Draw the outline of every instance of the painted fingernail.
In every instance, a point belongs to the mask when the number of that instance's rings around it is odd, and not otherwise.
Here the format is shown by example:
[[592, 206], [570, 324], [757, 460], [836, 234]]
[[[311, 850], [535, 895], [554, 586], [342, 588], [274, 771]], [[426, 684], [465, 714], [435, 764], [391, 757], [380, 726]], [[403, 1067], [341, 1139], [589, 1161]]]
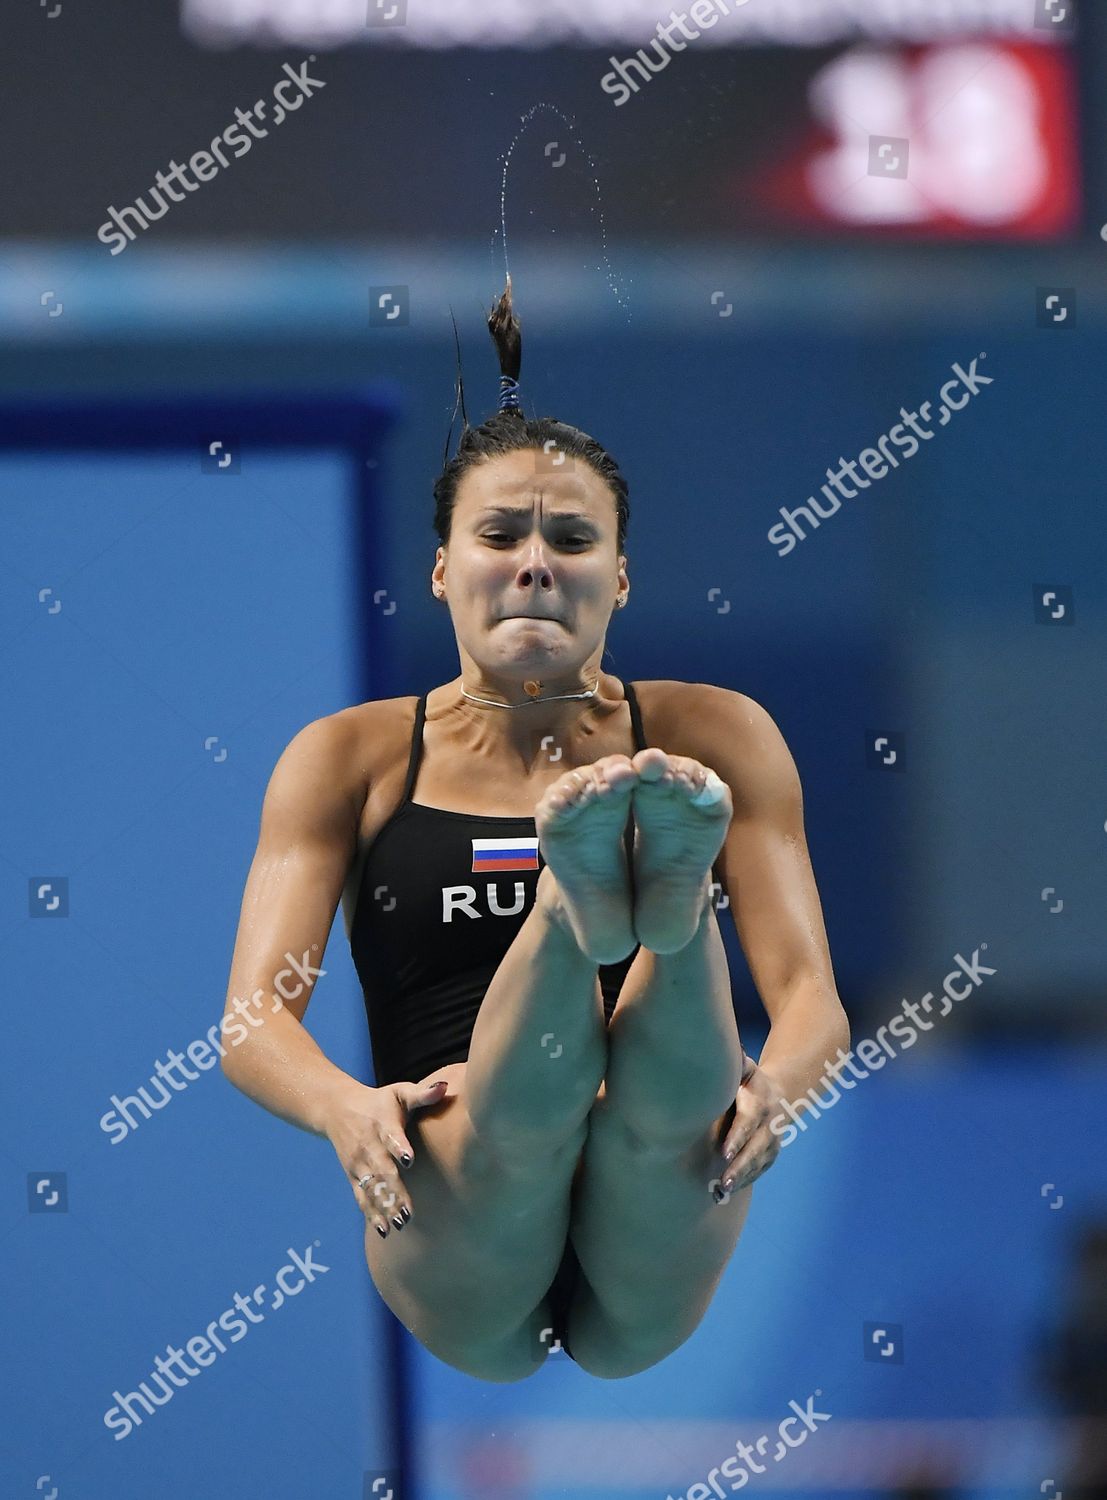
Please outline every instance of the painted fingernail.
[[399, 1159], [404, 1167], [410, 1166], [412, 1159], [411, 1154], [404, 1152]]
[[398, 1229], [402, 1229], [404, 1225], [404, 1219], [398, 1214], [393, 1216], [392, 1217], [392, 1222]]
[[728, 1163], [734, 1159], [737, 1153], [736, 1148], [731, 1148], [724, 1153], [724, 1160]]
[[387, 1231], [382, 1225], [378, 1224], [375, 1226], [379, 1235], [383, 1238], [387, 1238]]
[[405, 1205], [401, 1211], [401, 1217], [405, 1223], [410, 1219], [411, 1215], [410, 1209]]

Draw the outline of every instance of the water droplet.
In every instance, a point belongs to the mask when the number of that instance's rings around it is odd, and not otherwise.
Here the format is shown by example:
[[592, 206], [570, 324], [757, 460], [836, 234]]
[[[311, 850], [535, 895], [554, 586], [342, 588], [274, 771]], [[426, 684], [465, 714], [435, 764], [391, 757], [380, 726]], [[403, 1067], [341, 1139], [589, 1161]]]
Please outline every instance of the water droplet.
[[585, 148], [578, 134], [566, 115], [555, 106], [541, 101], [532, 107], [522, 118], [520, 128], [513, 139], [503, 160], [503, 171], [501, 191], [501, 226], [506, 270], [508, 266], [506, 224], [506, 194], [508, 169], [515, 147], [528, 124], [539, 110], [547, 109], [557, 114], [565, 124], [583, 156], [587, 159], [593, 174], [592, 180], [596, 191], [597, 204], [591, 206], [591, 211], [598, 214], [603, 260], [607, 268], [609, 284], [619, 304], [630, 318], [630, 310], [619, 290], [607, 255], [606, 236], [598, 174], [595, 163]]

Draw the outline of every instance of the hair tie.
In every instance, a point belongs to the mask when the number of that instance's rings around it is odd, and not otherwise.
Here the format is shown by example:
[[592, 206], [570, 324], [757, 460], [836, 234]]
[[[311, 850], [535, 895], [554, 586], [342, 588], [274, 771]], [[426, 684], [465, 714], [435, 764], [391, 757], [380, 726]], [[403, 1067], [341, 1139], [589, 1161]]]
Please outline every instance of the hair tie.
[[507, 375], [501, 375], [500, 379], [501, 391], [498, 407], [500, 412], [510, 409], [521, 410], [518, 394], [520, 388], [518, 381]]

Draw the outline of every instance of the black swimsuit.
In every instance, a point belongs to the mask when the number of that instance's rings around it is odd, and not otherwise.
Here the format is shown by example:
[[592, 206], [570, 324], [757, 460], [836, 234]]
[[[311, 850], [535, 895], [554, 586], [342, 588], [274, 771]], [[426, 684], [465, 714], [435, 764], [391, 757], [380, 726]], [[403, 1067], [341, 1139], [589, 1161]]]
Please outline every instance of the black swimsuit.
[[[543, 865], [533, 817], [476, 816], [424, 806], [411, 800], [421, 757], [426, 694], [418, 700], [406, 780], [401, 801], [374, 839], [366, 855], [350, 931], [351, 954], [364, 994], [377, 1087], [399, 1081], [417, 1081], [447, 1064], [466, 1061], [477, 1012], [491, 979], [534, 904], [538, 874]], [[608, 1021], [636, 949], [618, 963], [599, 966], [598, 972]], [[637, 751], [647, 746], [632, 684], [625, 684]], [[633, 813], [628, 814], [627, 855], [632, 853]]]
[[[411, 801], [420, 763], [427, 694], [420, 696], [416, 710], [406, 779], [401, 801], [373, 841], [365, 859], [350, 932], [351, 954], [364, 995], [377, 1087], [399, 1081], [418, 1081], [445, 1065], [466, 1060], [477, 1012], [491, 979], [534, 904], [537, 877], [543, 864], [533, 817], [477, 816], [433, 808]], [[564, 1322], [579, 1266], [569, 1241], [549, 1293], [555, 1336], [567, 1350]], [[621, 962], [598, 967], [606, 1021], [610, 1021], [622, 984], [638, 949], [637, 945]], [[630, 708], [636, 751], [647, 747], [634, 685], [627, 681], [624, 691]], [[629, 812], [625, 840], [629, 864], [633, 848], [633, 812]]]

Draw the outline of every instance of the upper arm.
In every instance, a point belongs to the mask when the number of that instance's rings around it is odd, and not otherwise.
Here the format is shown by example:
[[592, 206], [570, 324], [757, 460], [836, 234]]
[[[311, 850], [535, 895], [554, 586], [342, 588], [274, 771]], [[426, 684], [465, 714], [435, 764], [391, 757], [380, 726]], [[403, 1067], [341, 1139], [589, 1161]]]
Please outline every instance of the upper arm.
[[[236, 995], [246, 1001], [260, 989], [267, 996], [281, 995], [285, 1004], [301, 1021], [311, 993], [311, 983], [300, 980], [295, 969], [275, 990], [276, 979], [293, 960], [319, 968], [356, 845], [366, 786], [360, 767], [356, 729], [348, 716], [340, 713], [307, 724], [288, 744], [274, 767], [263, 802], [258, 842], [244, 890], [228, 988], [227, 1009]], [[249, 1012], [262, 1020], [270, 1007], [260, 1000]]]
[[821, 906], [804, 833], [801, 786], [795, 762], [775, 722], [764, 708], [748, 697], [728, 689], [711, 687], [697, 706], [703, 750], [696, 758], [717, 771], [731, 789], [734, 812], [716, 867], [726, 892], [735, 928], [754, 982], [771, 1021], [775, 1019], [794, 984], [810, 977], [837, 995]]

